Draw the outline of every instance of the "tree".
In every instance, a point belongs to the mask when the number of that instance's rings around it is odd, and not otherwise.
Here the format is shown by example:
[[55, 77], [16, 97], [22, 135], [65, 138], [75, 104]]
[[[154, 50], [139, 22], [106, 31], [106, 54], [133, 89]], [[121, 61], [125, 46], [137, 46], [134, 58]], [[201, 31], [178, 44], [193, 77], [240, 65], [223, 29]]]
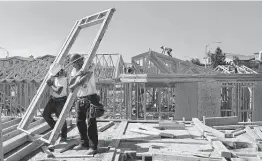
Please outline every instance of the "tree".
[[210, 56], [211, 56], [211, 60], [213, 68], [215, 68], [219, 65], [226, 65], [225, 58], [225, 53], [224, 55], [220, 47], [216, 47], [218, 48], [215, 50], [215, 53], [211, 53]]
[[196, 65], [203, 66], [205, 65], [203, 64], [202, 64], [198, 58], [194, 59], [193, 57], [190, 61], [192, 63]]

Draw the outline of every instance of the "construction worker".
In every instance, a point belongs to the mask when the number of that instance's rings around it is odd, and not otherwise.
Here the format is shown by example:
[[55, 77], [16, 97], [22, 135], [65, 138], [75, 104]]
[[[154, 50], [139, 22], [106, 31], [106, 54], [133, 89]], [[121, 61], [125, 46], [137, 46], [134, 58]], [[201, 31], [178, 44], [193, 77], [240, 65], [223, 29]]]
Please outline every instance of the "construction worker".
[[[73, 66], [69, 83], [70, 84], [69, 88], [72, 92], [77, 87], [79, 87], [77, 95], [76, 107], [77, 115], [77, 125], [80, 135], [80, 144], [73, 149], [77, 150], [84, 149], [88, 150], [87, 155], [93, 155], [97, 153], [98, 139], [98, 134], [96, 116], [92, 116], [93, 112], [91, 111], [91, 107], [99, 105], [99, 98], [97, 94], [94, 73], [92, 72], [79, 72], [81, 69], [84, 63], [84, 57], [78, 54], [73, 54], [70, 58], [70, 62], [71, 64], [72, 62]], [[88, 126], [87, 128], [86, 119], [88, 119]]]
[[[66, 75], [66, 73], [60, 64], [56, 64], [51, 68], [50, 73], [51, 77], [47, 82], [47, 84], [50, 88], [50, 97], [49, 101], [46, 106], [43, 113], [43, 117], [52, 129], [54, 128], [56, 122], [53, 118], [52, 115], [54, 112], [57, 118], [58, 118], [60, 114], [67, 99], [67, 89], [68, 83]], [[67, 140], [67, 126], [66, 122], [65, 122], [61, 130], [61, 139], [60, 141], [62, 142]]]

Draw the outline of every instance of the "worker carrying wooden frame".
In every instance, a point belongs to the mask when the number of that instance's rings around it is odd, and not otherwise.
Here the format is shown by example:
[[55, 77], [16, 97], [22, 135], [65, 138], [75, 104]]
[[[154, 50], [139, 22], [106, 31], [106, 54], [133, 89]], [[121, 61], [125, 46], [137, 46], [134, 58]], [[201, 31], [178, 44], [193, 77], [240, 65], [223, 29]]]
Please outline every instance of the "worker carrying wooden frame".
[[[87, 71], [90, 67], [96, 54], [96, 52], [103, 37], [115, 10], [114, 7], [110, 9], [106, 10], [81, 19], [77, 21], [70, 33], [63, 46], [60, 52], [56, 58], [53, 64], [62, 64], [66, 56], [71, 48], [77, 37], [81, 29], [99, 24], [101, 24], [101, 28], [100, 28], [88, 55], [89, 56], [84, 62], [82, 67], [79, 71], [79, 73]], [[46, 83], [49, 78], [50, 78], [50, 74], [48, 73], [43, 81], [40, 86], [36, 94], [30, 104], [24, 116], [18, 126], [18, 129], [28, 134], [30, 134], [27, 129], [29, 125], [32, 121], [35, 114], [38, 106], [42, 103], [44, 94], [46, 94], [48, 87]], [[51, 133], [48, 139], [40, 138], [40, 140], [49, 144], [54, 144], [56, 140], [63, 125], [76, 97], [79, 87], [76, 87], [76, 89], [68, 94], [67, 100], [56, 123], [54, 128]], [[51, 66], [51, 70], [52, 68], [54, 66]]]

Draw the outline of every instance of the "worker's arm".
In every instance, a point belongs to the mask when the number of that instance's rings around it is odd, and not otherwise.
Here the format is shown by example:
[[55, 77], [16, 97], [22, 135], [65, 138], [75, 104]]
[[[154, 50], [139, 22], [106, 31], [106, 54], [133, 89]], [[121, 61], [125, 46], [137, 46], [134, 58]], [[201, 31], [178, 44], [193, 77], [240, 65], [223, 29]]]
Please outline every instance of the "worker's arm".
[[63, 89], [63, 87], [61, 86], [57, 87], [53, 85], [52, 84], [51, 89], [59, 95], [59, 93], [60, 95]]
[[63, 86], [58, 86], [58, 87], [54, 85], [54, 78], [53, 77], [49, 78], [49, 80], [47, 81], [47, 85], [50, 86], [51, 90], [52, 90], [58, 94], [60, 94], [62, 92], [63, 88]]
[[91, 76], [93, 72], [90, 71], [86, 72], [79, 72], [81, 73], [71, 78], [70, 79], [69, 84], [70, 84], [69, 88], [71, 91], [75, 91], [74, 90], [78, 85], [80, 85], [86, 81], [88, 81], [88, 80]]

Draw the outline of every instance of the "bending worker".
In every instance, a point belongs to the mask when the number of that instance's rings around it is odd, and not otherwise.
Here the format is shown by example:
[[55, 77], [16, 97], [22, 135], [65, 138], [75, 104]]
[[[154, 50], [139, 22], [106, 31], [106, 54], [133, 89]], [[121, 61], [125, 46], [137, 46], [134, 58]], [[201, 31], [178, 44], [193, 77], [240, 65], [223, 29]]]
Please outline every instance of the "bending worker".
[[[56, 122], [52, 117], [52, 113], [55, 113], [56, 117], [59, 118], [59, 116], [67, 99], [67, 88], [68, 84], [67, 80], [66, 73], [60, 64], [55, 64], [51, 70], [50, 71], [51, 78], [47, 81], [47, 85], [50, 87], [51, 91], [50, 93], [51, 97], [44, 110], [43, 115], [44, 118], [51, 128], [53, 129], [56, 123]], [[67, 140], [67, 127], [66, 120], [61, 130], [61, 142]]]

